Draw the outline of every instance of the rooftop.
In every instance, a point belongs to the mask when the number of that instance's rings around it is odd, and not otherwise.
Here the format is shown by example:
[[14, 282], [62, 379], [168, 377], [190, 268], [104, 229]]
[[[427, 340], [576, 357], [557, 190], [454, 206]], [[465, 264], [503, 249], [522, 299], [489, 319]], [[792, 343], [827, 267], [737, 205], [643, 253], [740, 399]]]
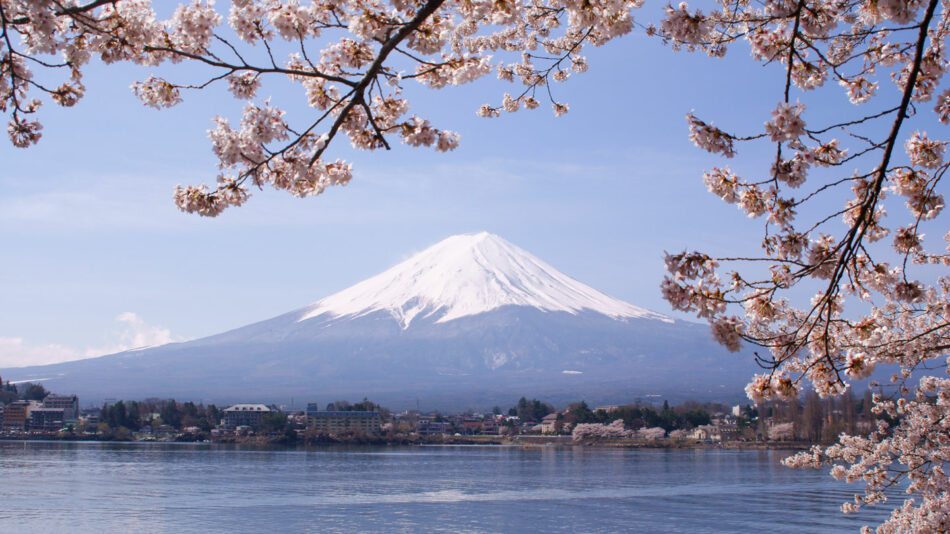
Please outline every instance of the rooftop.
[[315, 417], [369, 417], [380, 416], [380, 412], [376, 411], [318, 411], [313, 413]]
[[224, 410], [225, 412], [248, 411], [268, 412], [272, 410], [265, 405], [261, 404], [236, 404]]

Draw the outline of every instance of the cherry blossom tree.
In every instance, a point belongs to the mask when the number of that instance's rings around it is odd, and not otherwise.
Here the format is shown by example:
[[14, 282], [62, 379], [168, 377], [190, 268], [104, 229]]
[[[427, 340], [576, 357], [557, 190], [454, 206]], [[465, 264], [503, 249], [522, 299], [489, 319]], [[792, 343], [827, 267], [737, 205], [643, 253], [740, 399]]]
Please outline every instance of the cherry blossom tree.
[[688, 439], [689, 431], [684, 429], [677, 429], [673, 430], [669, 433], [669, 437], [674, 440], [683, 440]]
[[636, 430], [635, 436], [639, 439], [646, 441], [655, 441], [661, 439], [666, 436], [666, 431], [660, 427], [644, 427]]
[[794, 439], [794, 423], [788, 422], [790, 423], [781, 423], [773, 425], [768, 429], [768, 439], [775, 441], [786, 441]]
[[[878, 532], [950, 530], [950, 485], [946, 472], [950, 446], [950, 383], [945, 374], [948, 339], [950, 254], [944, 245], [925, 242], [925, 234], [941, 233], [946, 143], [941, 129], [950, 122], [950, 90], [943, 86], [950, 4], [929, 0], [717, 0], [701, 11], [681, 3], [652, 24], [636, 25], [633, 16], [641, 0], [235, 0], [226, 8], [195, 0], [178, 6], [167, 20], [159, 18], [149, 0], [0, 0], [0, 111], [8, 115], [10, 140], [20, 148], [39, 142], [42, 130], [38, 117], [44, 101], [70, 107], [84, 95], [82, 69], [95, 58], [105, 63], [125, 61], [153, 67], [183, 62], [204, 66], [208, 76], [200, 83], [181, 83], [151, 74], [131, 88], [147, 106], [162, 108], [178, 104], [189, 92], [221, 84], [246, 105], [238, 125], [219, 117], [209, 135], [220, 169], [215, 185], [180, 186], [174, 195], [179, 209], [211, 217], [247, 201], [251, 187], [273, 187], [304, 198], [351, 180], [350, 164], [330, 157], [332, 145], [343, 137], [360, 150], [388, 149], [394, 140], [447, 152], [457, 147], [460, 136], [412, 113], [403, 87], [410, 82], [437, 89], [464, 84], [491, 74], [520, 86], [477, 111], [483, 117], [539, 107], [545, 98], [558, 116], [569, 109], [555, 98], [550, 86], [588, 69], [582, 48], [603, 45], [638, 28], [678, 49], [723, 56], [731, 46], [749, 46], [755, 61], [772, 65], [784, 84], [775, 108], [757, 131], [731, 132], [692, 112], [686, 116], [690, 139], [702, 149], [728, 159], [774, 151], [771, 166], [744, 177], [725, 165], [708, 170], [702, 178], [709, 191], [765, 226], [760, 252], [724, 258], [692, 250], [668, 255], [662, 291], [673, 307], [708, 320], [714, 337], [732, 351], [751, 346], [763, 370], [746, 389], [751, 400], [794, 399], [808, 386], [823, 396], [839, 395], [881, 366], [894, 366], [893, 387], [874, 396], [877, 426], [868, 436], [841, 436], [837, 445], [794, 456], [789, 465], [816, 466], [831, 462], [833, 476], [866, 483], [864, 493], [843, 507], [846, 512], [884, 500], [890, 486], [906, 487], [907, 497]], [[265, 81], [277, 77], [297, 83], [314, 113], [288, 118], [280, 104], [258, 96]], [[808, 107], [817, 89], [839, 85], [853, 105], [819, 113]]]
[[[150, 66], [187, 61], [207, 67], [207, 78], [201, 83], [183, 84], [154, 75], [134, 84], [132, 89], [145, 105], [163, 109], [180, 103], [187, 92], [223, 83], [237, 99], [247, 101], [239, 125], [218, 116], [209, 135], [220, 169], [215, 186], [180, 186], [174, 195], [179, 209], [211, 217], [247, 201], [251, 187], [270, 186], [301, 197], [317, 195], [330, 186], [347, 184], [352, 177], [350, 163], [324, 157], [336, 138], [345, 136], [357, 150], [388, 149], [395, 138], [408, 145], [451, 151], [459, 145], [459, 134], [432, 125], [428, 119], [409, 113], [410, 105], [402, 90], [407, 82], [437, 89], [465, 84], [494, 72], [502, 80], [522, 83], [497, 106], [485, 104], [477, 113], [486, 117], [541, 105], [538, 97], [549, 98], [555, 115], [566, 113], [569, 106], [554, 100], [548, 84], [588, 69], [581, 49], [588, 44], [599, 46], [633, 29], [632, 11], [640, 0], [542, 1], [491, 0], [315, 0], [305, 4], [296, 0], [234, 0], [227, 11], [217, 9], [211, 0], [196, 0], [180, 5], [168, 20], [160, 20], [149, 0], [0, 0], [0, 109], [10, 116], [8, 131], [14, 146], [26, 147], [40, 141], [42, 126], [36, 118], [45, 97], [62, 106], [72, 106], [83, 96], [82, 69], [95, 57], [106, 63], [125, 61]], [[266, 78], [281, 77], [297, 83], [314, 111], [312, 116], [288, 118], [277, 102], [255, 98]], [[259, 48], [264, 50], [264, 61], [253, 61]], [[61, 70], [61, 83], [48, 83]]]
[[[949, 5], [936, 1], [767, 1], [760, 5], [727, 2], [707, 15], [680, 4], [655, 31], [674, 47], [703, 50], [716, 57], [742, 39], [758, 61], [782, 65], [784, 88], [777, 105], [758, 132], [729, 132], [691, 113], [686, 116], [693, 143], [728, 160], [757, 144], [775, 147], [771, 167], [745, 179], [725, 165], [705, 172], [703, 179], [709, 191], [765, 226], [760, 254], [741, 257], [718, 257], [693, 251], [667, 255], [663, 294], [673, 307], [709, 320], [713, 336], [732, 352], [751, 345], [764, 372], [755, 376], [745, 391], [756, 402], [768, 399], [795, 400], [806, 386], [824, 397], [844, 394], [854, 381], [870, 377], [876, 368], [895, 369], [889, 385], [874, 396], [874, 412], [881, 416], [869, 436], [841, 435], [835, 446], [814, 448], [785, 460], [792, 467], [817, 467], [831, 462], [835, 478], [864, 482], [864, 492], [841, 507], [846, 513], [886, 500], [888, 488], [902, 488], [908, 496], [877, 532], [946, 532], [950, 527], [950, 481], [946, 473], [950, 450], [950, 381], [946, 377], [946, 359], [950, 341], [947, 267], [950, 263], [946, 244], [925, 246], [925, 232], [947, 232], [938, 219], [944, 207], [942, 179], [950, 165], [944, 161], [943, 126], [950, 123], [950, 91], [941, 87], [948, 63], [944, 56], [950, 19]], [[806, 100], [817, 88], [837, 83], [854, 106], [839, 106], [837, 114], [809, 113]]]
[[582, 423], [575, 426], [572, 432], [572, 437], [575, 441], [605, 439], [617, 439], [631, 436], [634, 433], [626, 429], [622, 419], [617, 419], [608, 425], [596, 423]]

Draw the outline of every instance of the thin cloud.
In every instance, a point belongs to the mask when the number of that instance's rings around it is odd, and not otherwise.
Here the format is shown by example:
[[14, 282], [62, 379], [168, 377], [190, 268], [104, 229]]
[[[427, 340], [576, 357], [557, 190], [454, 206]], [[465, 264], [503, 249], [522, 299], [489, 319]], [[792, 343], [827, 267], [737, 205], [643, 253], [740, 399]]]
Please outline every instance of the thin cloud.
[[79, 359], [84, 357], [80, 352], [65, 346], [53, 344], [41, 345], [32, 345], [25, 342], [22, 338], [0, 337], [0, 367], [13, 367], [48, 364]]
[[119, 326], [110, 336], [111, 340], [103, 346], [81, 350], [57, 344], [32, 344], [19, 337], [0, 337], [0, 367], [21, 367], [59, 363], [95, 357], [135, 349], [166, 344], [177, 340], [168, 328], [148, 324], [133, 312], [125, 312], [114, 318]]

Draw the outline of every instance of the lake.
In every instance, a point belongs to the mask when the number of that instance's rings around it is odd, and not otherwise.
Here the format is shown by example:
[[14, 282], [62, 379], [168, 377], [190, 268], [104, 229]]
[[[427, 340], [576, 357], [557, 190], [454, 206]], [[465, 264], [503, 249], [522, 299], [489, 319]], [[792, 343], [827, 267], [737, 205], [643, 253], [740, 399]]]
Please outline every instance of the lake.
[[857, 488], [834, 481], [825, 471], [793, 470], [779, 465], [787, 451], [655, 449], [530, 448], [487, 446], [321, 448], [309, 450], [254, 450], [207, 444], [28, 442], [0, 442], [0, 532], [56, 533], [183, 532], [633, 532], [705, 533], [759, 532], [790, 533], [856, 531], [864, 524], [880, 522], [888, 514], [884, 508], [846, 517], [837, 509]]

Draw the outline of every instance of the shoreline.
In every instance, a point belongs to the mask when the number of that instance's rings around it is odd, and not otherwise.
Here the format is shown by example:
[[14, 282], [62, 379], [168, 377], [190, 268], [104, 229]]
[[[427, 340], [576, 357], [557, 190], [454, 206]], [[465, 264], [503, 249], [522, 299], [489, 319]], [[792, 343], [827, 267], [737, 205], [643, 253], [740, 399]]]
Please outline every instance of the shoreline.
[[186, 444], [231, 445], [250, 448], [283, 449], [350, 447], [423, 446], [462, 446], [517, 447], [525, 449], [544, 448], [652, 449], [681, 449], [704, 450], [710, 449], [733, 450], [802, 450], [821, 443], [793, 441], [757, 442], [734, 441], [713, 443], [690, 441], [591, 440], [575, 441], [568, 436], [439, 436], [392, 438], [367, 436], [353, 437], [320, 436], [290, 440], [282, 437], [253, 436], [206, 439], [196, 436], [160, 439], [119, 440], [108, 436], [84, 436], [33, 435], [29, 436], [0, 436], [0, 442], [37, 442], [137, 444]]

